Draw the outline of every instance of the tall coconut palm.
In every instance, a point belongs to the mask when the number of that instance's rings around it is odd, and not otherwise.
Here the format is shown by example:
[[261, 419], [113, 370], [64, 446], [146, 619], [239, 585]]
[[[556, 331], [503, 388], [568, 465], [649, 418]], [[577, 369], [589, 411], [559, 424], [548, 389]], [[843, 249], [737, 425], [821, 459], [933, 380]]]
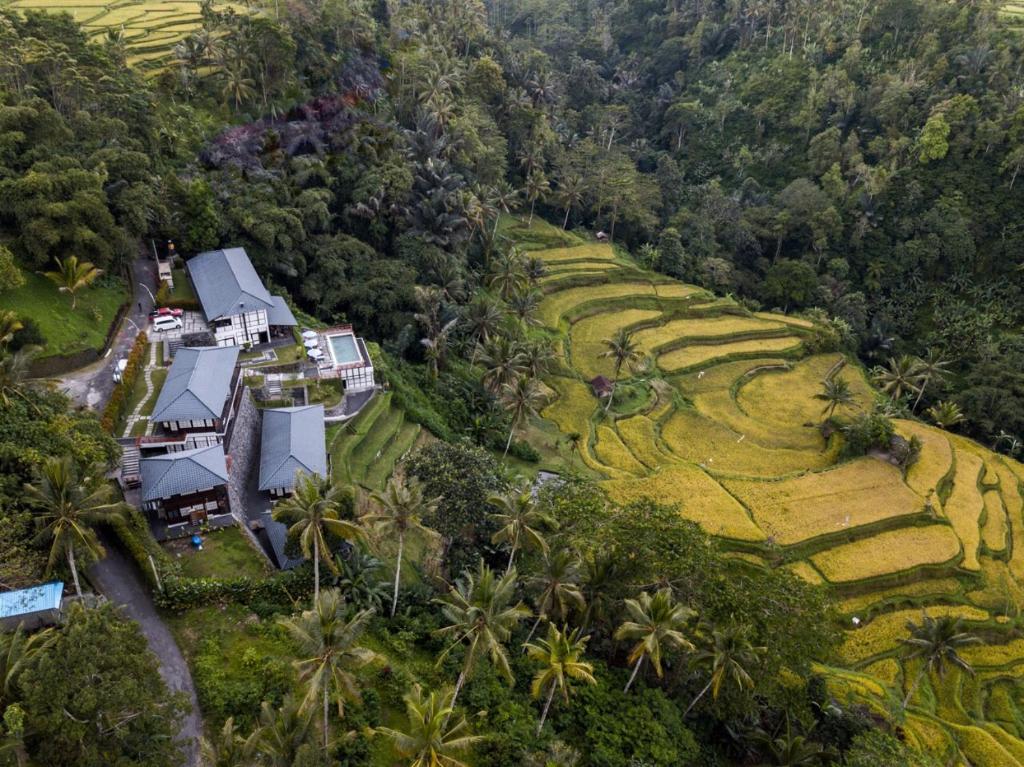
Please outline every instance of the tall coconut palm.
[[663, 676], [662, 659], [665, 653], [670, 650], [694, 651], [694, 646], [683, 631], [694, 614], [692, 610], [675, 602], [670, 589], [664, 587], [652, 596], [649, 592], [642, 592], [638, 599], [628, 599], [623, 602], [631, 619], [622, 623], [614, 634], [616, 640], [636, 640], [627, 659], [635, 667], [623, 691], [628, 691], [635, 679], [644, 660], [649, 660], [659, 678]]
[[491, 201], [498, 213], [495, 218], [492, 236], [496, 236], [501, 213], [509, 213], [513, 210], [517, 209], [519, 205], [520, 191], [515, 189], [507, 181], [501, 181], [491, 189]]
[[474, 365], [480, 347], [487, 344], [500, 327], [503, 317], [502, 311], [496, 300], [485, 294], [479, 294], [464, 308], [462, 325], [467, 329], [469, 341], [474, 346], [470, 362]]
[[567, 620], [571, 611], [585, 612], [586, 602], [580, 586], [579, 558], [576, 552], [566, 547], [561, 547], [544, 552], [539, 572], [527, 579], [526, 585], [536, 596], [537, 617], [527, 638], [528, 643], [543, 618], [554, 619], [563, 622]]
[[528, 227], [532, 227], [532, 223], [536, 203], [543, 200], [550, 190], [550, 185], [543, 171], [538, 168], [534, 168], [527, 176], [525, 182], [525, 195], [527, 200], [530, 204], [530, 212], [528, 222]]
[[624, 558], [620, 552], [612, 549], [595, 551], [583, 559], [583, 565], [581, 590], [587, 605], [583, 621], [584, 628], [588, 629], [595, 624], [604, 624], [610, 622], [617, 602], [616, 593], [621, 587], [626, 574], [623, 565]]
[[430, 333], [419, 341], [425, 350], [425, 356], [429, 364], [432, 377], [436, 380], [440, 371], [445, 365], [448, 349], [448, 345], [451, 334], [458, 321], [455, 317], [442, 325], [434, 332]]
[[77, 564], [77, 553], [86, 553], [99, 559], [105, 553], [93, 527], [111, 522], [123, 516], [130, 509], [125, 503], [117, 499], [112, 486], [105, 478], [101, 467], [95, 466], [83, 474], [78, 471], [70, 457], [47, 459], [39, 469], [37, 482], [25, 486], [28, 500], [36, 510], [35, 519], [38, 529], [37, 542], [50, 542], [47, 573], [51, 572], [61, 558], [65, 558], [72, 576], [77, 597], [82, 597]]
[[509, 249], [492, 262], [487, 279], [487, 284], [491, 289], [496, 291], [506, 301], [515, 295], [523, 291], [529, 284], [525, 259], [515, 247]]
[[552, 344], [545, 340], [539, 339], [524, 344], [521, 349], [524, 371], [525, 375], [533, 379], [539, 379], [549, 372], [554, 366], [557, 360], [557, 354]]
[[558, 202], [565, 210], [562, 229], [566, 230], [572, 210], [582, 203], [585, 191], [583, 181], [578, 175], [570, 174], [561, 179], [556, 191], [556, 195]]
[[438, 636], [453, 639], [438, 659], [439, 665], [455, 648], [464, 647], [463, 664], [453, 692], [450, 707], [454, 706], [461, 688], [483, 658], [488, 658], [499, 674], [509, 681], [513, 681], [506, 646], [512, 631], [531, 612], [520, 602], [514, 603], [517, 575], [515, 568], [500, 578], [481, 561], [476, 574], [466, 571], [446, 597], [436, 600], [449, 624], [438, 631]]
[[362, 517], [363, 523], [373, 528], [380, 537], [397, 538], [398, 544], [391, 611], [390, 616], [394, 617], [397, 605], [406, 533], [415, 532], [425, 535], [430, 535], [434, 532], [422, 524], [423, 517], [434, 512], [440, 502], [439, 498], [428, 499], [424, 497], [422, 486], [415, 478], [405, 481], [392, 476], [383, 492], [375, 492], [370, 496], [379, 509]]
[[68, 293], [72, 298], [72, 311], [76, 308], [78, 291], [92, 284], [103, 272], [90, 261], [79, 261], [77, 256], [72, 255], [62, 259], [56, 258], [57, 269], [42, 273], [57, 285], [60, 292]]
[[926, 412], [929, 417], [934, 423], [942, 428], [948, 429], [964, 421], [965, 417], [960, 407], [957, 403], [947, 400], [943, 400], [928, 408]]
[[600, 354], [601, 358], [609, 358], [613, 360], [614, 370], [614, 377], [618, 377], [623, 366], [628, 366], [634, 364], [642, 358], [642, 353], [637, 344], [633, 341], [631, 333], [625, 329], [620, 329], [610, 338], [601, 340], [606, 350]]
[[535, 316], [541, 301], [541, 293], [535, 289], [528, 288], [516, 292], [507, 300], [513, 316], [517, 318], [524, 326], [531, 327], [538, 325], [539, 321]]
[[228, 717], [221, 728], [210, 739], [203, 735], [200, 740], [200, 754], [204, 767], [244, 767], [249, 755], [246, 750], [246, 741], [235, 722], [233, 717]]
[[512, 383], [507, 384], [503, 387], [499, 400], [506, 411], [511, 417], [511, 425], [503, 456], [507, 457], [515, 431], [526, 419], [537, 414], [544, 401], [544, 395], [537, 381], [530, 379], [525, 376], [521, 376]]
[[950, 373], [949, 369], [950, 361], [942, 357], [936, 349], [929, 349], [925, 355], [915, 361], [915, 372], [917, 379], [918, 393], [911, 410], [916, 410], [927, 387], [933, 382], [940, 382], [946, 379]]
[[336, 574], [338, 569], [329, 553], [327, 537], [331, 535], [350, 541], [361, 540], [365, 533], [356, 523], [340, 518], [341, 504], [344, 488], [321, 476], [299, 473], [291, 496], [278, 502], [272, 510], [272, 519], [289, 525], [289, 535], [297, 534], [303, 555], [314, 562], [314, 602], [318, 601], [320, 592], [320, 562], [322, 557], [330, 570]]
[[756, 647], [750, 642], [746, 628], [737, 624], [732, 624], [721, 630], [712, 629], [707, 633], [708, 641], [696, 652], [691, 660], [692, 667], [704, 667], [709, 673], [708, 681], [684, 712], [684, 716], [688, 715], [695, 705], [709, 690], [712, 694], [712, 699], [717, 700], [723, 684], [730, 681], [738, 690], [752, 689], [755, 683], [749, 671], [759, 662], [761, 656], [766, 652], [766, 647]]
[[822, 391], [814, 395], [814, 398], [826, 403], [821, 414], [831, 418], [838, 407], [851, 407], [855, 402], [852, 390], [848, 381], [837, 377], [824, 380], [822, 384]]
[[553, 624], [549, 624], [547, 638], [525, 645], [528, 657], [543, 664], [531, 683], [531, 694], [536, 700], [544, 697], [546, 690], [546, 698], [536, 733], [539, 737], [548, 714], [555, 692], [560, 692], [565, 702], [569, 701], [570, 680], [577, 680], [590, 685], [596, 684], [592, 664], [581, 660], [589, 638], [581, 636], [580, 628], [570, 630], [564, 625], [561, 630]]
[[903, 641], [904, 650], [903, 657], [905, 668], [907, 661], [918, 659], [922, 660], [922, 666], [902, 703], [902, 708], [905, 710], [925, 674], [934, 671], [941, 680], [949, 667], [957, 667], [973, 676], [973, 667], [959, 655], [959, 650], [967, 645], [977, 644], [981, 641], [977, 636], [962, 630], [962, 620], [948, 616], [933, 618], [924, 614], [920, 625], [908, 620], [906, 626], [911, 635]]
[[453, 716], [454, 692], [450, 687], [433, 690], [425, 697], [421, 688], [417, 683], [404, 698], [409, 726], [404, 732], [386, 727], [378, 727], [377, 731], [390, 740], [399, 756], [408, 761], [409, 767], [469, 767], [459, 757], [484, 738], [468, 734], [468, 725], [463, 715]]
[[894, 401], [899, 401], [918, 392], [917, 364], [913, 358], [907, 355], [903, 355], [897, 358], [890, 358], [888, 367], [878, 367], [873, 370], [873, 377], [877, 385]]
[[482, 383], [489, 392], [496, 395], [502, 391], [505, 386], [514, 382], [525, 372], [525, 358], [521, 350], [513, 340], [506, 336], [496, 336], [484, 348], [479, 360], [484, 368]]
[[256, 727], [246, 740], [245, 753], [257, 757], [261, 767], [293, 767], [299, 752], [313, 741], [313, 732], [314, 710], [303, 706], [289, 693], [279, 706], [275, 706], [269, 701], [262, 701]]
[[499, 528], [492, 538], [492, 542], [496, 544], [505, 543], [509, 545], [509, 557], [505, 573], [511, 572], [517, 551], [520, 547], [537, 549], [546, 552], [547, 544], [540, 526], [555, 527], [554, 519], [539, 509], [533, 495], [532, 488], [526, 485], [503, 494], [491, 494], [486, 501], [498, 510], [490, 515]]
[[329, 744], [329, 711], [332, 698], [336, 704], [339, 718], [344, 715], [344, 700], [360, 700], [357, 682], [353, 672], [370, 664], [379, 658], [376, 653], [357, 644], [373, 614], [373, 610], [362, 610], [348, 618], [344, 600], [338, 589], [328, 589], [318, 596], [311, 610], [303, 611], [300, 615], [280, 619], [280, 623], [299, 648], [299, 659], [293, 662], [307, 688], [302, 707], [313, 710], [319, 698], [322, 708], [323, 745], [326, 752]]

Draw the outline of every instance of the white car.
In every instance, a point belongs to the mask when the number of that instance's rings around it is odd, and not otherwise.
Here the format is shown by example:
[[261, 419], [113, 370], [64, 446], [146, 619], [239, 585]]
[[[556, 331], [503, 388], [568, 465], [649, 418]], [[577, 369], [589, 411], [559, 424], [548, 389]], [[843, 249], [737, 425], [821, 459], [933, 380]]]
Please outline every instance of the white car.
[[182, 329], [183, 325], [181, 318], [163, 315], [165, 316], [159, 316], [153, 319], [152, 324], [153, 330], [157, 332], [163, 332], [174, 329]]
[[116, 364], [113, 373], [113, 381], [116, 383], [121, 382], [124, 372], [127, 368], [128, 360], [125, 358], [120, 358]]

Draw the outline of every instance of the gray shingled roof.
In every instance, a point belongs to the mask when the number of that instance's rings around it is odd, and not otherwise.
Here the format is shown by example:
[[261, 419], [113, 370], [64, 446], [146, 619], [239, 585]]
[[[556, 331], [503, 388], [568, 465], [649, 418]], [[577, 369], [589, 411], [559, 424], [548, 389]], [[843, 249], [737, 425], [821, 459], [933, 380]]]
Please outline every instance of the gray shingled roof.
[[225, 484], [228, 480], [227, 466], [222, 444], [209, 447], [170, 453], [152, 457], [143, 458], [140, 462], [140, 469], [142, 480], [142, 500], [146, 502], [191, 493]]
[[194, 287], [208, 321], [260, 309], [271, 311], [273, 305], [272, 298], [257, 274], [243, 247], [201, 253], [189, 260], [187, 266]]
[[311, 474], [327, 475], [327, 462], [325, 440], [324, 408], [320, 405], [263, 410], [259, 490], [264, 491], [274, 488], [290, 488], [294, 485], [296, 472], [301, 471]]
[[271, 296], [273, 306], [268, 312], [268, 324], [274, 326], [297, 326], [298, 323], [291, 310], [282, 296]]
[[152, 422], [182, 421], [220, 418], [230, 391], [230, 385], [239, 352], [238, 347], [186, 347], [178, 349], [151, 416]]

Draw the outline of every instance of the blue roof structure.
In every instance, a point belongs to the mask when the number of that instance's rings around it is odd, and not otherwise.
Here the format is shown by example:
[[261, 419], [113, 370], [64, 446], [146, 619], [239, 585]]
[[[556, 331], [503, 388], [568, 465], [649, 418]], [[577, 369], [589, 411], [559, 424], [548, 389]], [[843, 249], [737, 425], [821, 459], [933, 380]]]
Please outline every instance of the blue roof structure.
[[298, 323], [291, 310], [282, 296], [271, 296], [272, 303], [272, 307], [268, 312], [268, 324], [274, 326], [297, 326]]
[[263, 410], [262, 425], [259, 489], [263, 491], [279, 488], [293, 488], [298, 471], [310, 474], [327, 475], [324, 411], [323, 405]]
[[244, 248], [239, 247], [201, 253], [188, 261], [186, 265], [198, 298], [208, 321], [259, 310], [270, 311], [273, 307], [273, 300], [254, 268]]
[[45, 611], [59, 609], [63, 591], [63, 582], [55, 581], [36, 586], [8, 592], [0, 593], [0, 619], [13, 618]]
[[140, 461], [140, 470], [142, 481], [142, 501], [147, 502], [179, 495], [186, 495], [226, 484], [229, 480], [223, 446], [218, 444], [207, 447], [164, 454], [145, 458]]
[[178, 349], [150, 418], [153, 422], [194, 421], [220, 418], [231, 391], [231, 382], [239, 353], [239, 348], [235, 346], [221, 347], [187, 347]]

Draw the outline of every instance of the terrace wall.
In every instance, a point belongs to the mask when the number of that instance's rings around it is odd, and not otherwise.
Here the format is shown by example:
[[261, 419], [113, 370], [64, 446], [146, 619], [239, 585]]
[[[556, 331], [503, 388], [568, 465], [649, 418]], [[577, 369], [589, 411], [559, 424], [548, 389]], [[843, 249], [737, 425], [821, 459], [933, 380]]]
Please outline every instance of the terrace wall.
[[257, 461], [260, 442], [260, 414], [248, 389], [244, 388], [233, 424], [230, 451], [229, 483], [228, 488], [232, 512], [243, 528], [247, 529], [246, 500], [248, 483]]

